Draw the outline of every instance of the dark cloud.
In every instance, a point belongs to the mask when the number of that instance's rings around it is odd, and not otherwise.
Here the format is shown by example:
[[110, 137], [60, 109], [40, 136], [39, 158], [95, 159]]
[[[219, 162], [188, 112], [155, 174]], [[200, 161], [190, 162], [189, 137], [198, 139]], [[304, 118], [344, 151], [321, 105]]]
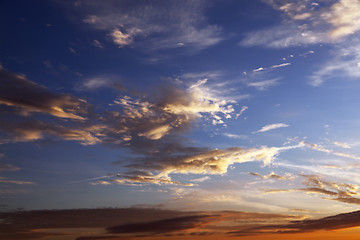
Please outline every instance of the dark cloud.
[[157, 234], [161, 234], [179, 231], [199, 227], [205, 224], [209, 223], [211, 218], [217, 217], [218, 216], [204, 215], [200, 215], [196, 216], [192, 216], [180, 217], [144, 223], [128, 224], [107, 228], [109, 233], [144, 233]]
[[[0, 239], [50, 239], [56, 236], [67, 234], [79, 240], [112, 239], [124, 239], [157, 235], [162, 236], [183, 236], [185, 237], [217, 234], [221, 237], [229, 231], [252, 226], [257, 226], [272, 223], [287, 223], [291, 220], [302, 219], [302, 216], [245, 212], [227, 211], [199, 212], [166, 210], [151, 208], [125, 208], [121, 209], [113, 208], [105, 209], [88, 209], [54, 210], [20, 211], [10, 212], [0, 212], [0, 219], [4, 219], [0, 223]], [[80, 235], [78, 231], [70, 232], [72, 228], [77, 229], [81, 228], [86, 229]], [[97, 233], [93, 229], [105, 229]], [[51, 232], [45, 229], [52, 229]], [[88, 233], [93, 231], [93, 235]], [[64, 233], [63, 229], [67, 229]]]
[[116, 225], [122, 225], [128, 223], [137, 223], [153, 221], [170, 218], [193, 215], [197, 214], [196, 212], [192, 213], [155, 209], [138, 209], [134, 208], [116, 209], [107, 208], [109, 209], [84, 209], [62, 210], [50, 210], [28, 211], [0, 212], [0, 219], [4, 219], [0, 223], [0, 239], [36, 239], [50, 234], [33, 231], [35, 229], [41, 229], [52, 228], [56, 229], [67, 228], [105, 228]]
[[355, 211], [357, 212], [353, 212], [336, 215], [314, 220], [310, 220], [294, 221], [287, 224], [277, 225], [268, 225], [257, 227], [245, 229], [239, 231], [229, 232], [232, 234], [247, 235], [267, 233], [295, 233], [310, 232], [324, 230], [329, 231], [327, 230], [347, 229], [345, 228], [360, 227], [360, 211]]
[[54, 137], [59, 138], [65, 140], [73, 140], [78, 141], [85, 145], [91, 145], [102, 141], [95, 135], [99, 134], [102, 126], [94, 125], [93, 126], [84, 124], [79, 125], [75, 125], [71, 123], [67, 123], [64, 125], [60, 123], [54, 122], [37, 120], [32, 118], [23, 117], [21, 120], [17, 119], [11, 121], [7, 119], [0, 119], [0, 131], [5, 135], [2, 139], [0, 143], [17, 142], [21, 142], [34, 141], [39, 140], [45, 138]]
[[111, 236], [94, 236], [92, 237], [79, 237], [75, 239], [78, 240], [106, 240], [127, 239], [132, 239], [127, 237]]
[[100, 133], [101, 127], [95, 123], [96, 118], [93, 114], [91, 107], [86, 101], [70, 95], [51, 93], [48, 89], [33, 82], [22, 75], [12, 73], [0, 66], [0, 143], [35, 141], [45, 138], [54, 137], [66, 140], [74, 140], [86, 145], [99, 143], [100, 139], [96, 136]]
[[35, 112], [47, 114], [57, 117], [71, 119], [82, 120], [86, 119], [80, 115], [85, 113], [86, 101], [68, 95], [51, 93], [48, 89], [29, 80], [23, 75], [15, 74], [8, 71], [0, 65], [0, 105], [6, 105], [17, 109], [20, 114], [24, 115], [28, 115]]

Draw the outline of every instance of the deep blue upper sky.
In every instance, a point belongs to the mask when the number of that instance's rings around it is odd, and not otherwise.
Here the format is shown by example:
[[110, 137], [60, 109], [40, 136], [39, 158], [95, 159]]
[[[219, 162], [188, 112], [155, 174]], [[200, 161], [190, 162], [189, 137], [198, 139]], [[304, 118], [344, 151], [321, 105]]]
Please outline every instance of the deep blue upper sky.
[[[1, 204], [7, 209], [22, 207], [30, 209], [123, 206], [138, 204], [162, 204], [168, 208], [225, 209], [289, 212], [292, 208], [335, 213], [356, 208], [359, 200], [355, 191], [360, 183], [357, 173], [359, 157], [359, 110], [360, 44], [358, 39], [360, 27], [360, 3], [355, 0], [287, 1], [283, 0], [205, 1], [125, 1], [0, 1], [0, 180]], [[286, 196], [287, 201], [278, 202]]]

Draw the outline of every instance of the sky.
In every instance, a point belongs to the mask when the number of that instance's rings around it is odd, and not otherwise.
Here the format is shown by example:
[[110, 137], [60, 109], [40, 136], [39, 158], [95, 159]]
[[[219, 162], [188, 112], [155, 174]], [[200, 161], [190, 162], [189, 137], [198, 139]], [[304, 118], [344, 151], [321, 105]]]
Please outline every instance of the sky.
[[[359, 234], [360, 223], [357, 219], [360, 202], [360, 113], [358, 109], [360, 84], [360, 0], [240, 0], [103, 0], [50, 1], [0, 0], [0, 206], [1, 218], [12, 219], [13, 227], [0, 221], [0, 227], [9, 239], [25, 239], [30, 238], [87, 240], [96, 239], [215, 239], [231, 237], [243, 239], [301, 239], [328, 239], [351, 238]], [[25, 226], [22, 221], [34, 221], [33, 226]], [[92, 216], [92, 222], [85, 221], [85, 216]], [[49, 223], [43, 225], [40, 215]], [[67, 219], [74, 215], [81, 220]]]

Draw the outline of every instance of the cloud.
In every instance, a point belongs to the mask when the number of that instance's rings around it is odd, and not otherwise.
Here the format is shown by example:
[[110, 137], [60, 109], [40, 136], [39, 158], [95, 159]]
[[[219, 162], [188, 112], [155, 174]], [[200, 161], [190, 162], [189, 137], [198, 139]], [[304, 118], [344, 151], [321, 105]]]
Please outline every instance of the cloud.
[[[173, 85], [163, 86], [156, 97], [149, 96], [133, 97], [123, 94], [118, 97], [110, 106], [110, 110], [101, 111], [96, 113], [90, 110], [91, 106], [85, 101], [69, 95], [55, 94], [20, 75], [11, 73], [1, 67], [2, 83], [3, 87], [0, 91], [0, 103], [3, 107], [0, 130], [8, 135], [0, 143], [28, 141], [34, 141], [53, 136], [65, 140], [72, 140], [79, 141], [86, 146], [101, 143], [108, 144], [112, 143], [118, 146], [135, 148], [136, 142], [148, 140], [159, 140], [168, 135], [175, 136], [190, 130], [193, 123], [201, 119], [208, 120], [215, 125], [224, 124], [224, 119], [231, 118], [234, 111], [233, 105], [234, 101], [217, 97], [215, 91], [209, 91], [210, 87], [204, 87], [206, 81], [202, 80], [186, 88]], [[112, 76], [101, 75], [84, 80], [77, 90], [93, 90], [106, 87], [115, 88], [123, 92], [127, 90]], [[60, 118], [38, 120], [39, 115], [29, 114], [34, 112], [46, 113]], [[62, 117], [70, 120], [63, 122]], [[15, 117], [21, 113], [21, 118]]]
[[104, 46], [100, 41], [95, 39], [95, 40], [92, 41], [92, 43], [95, 47], [102, 48], [100, 49], [104, 48]]
[[322, 14], [323, 19], [332, 25], [332, 28], [329, 33], [331, 37], [336, 39], [350, 35], [360, 30], [360, 3], [356, 0], [341, 0], [331, 6], [328, 12]]
[[210, 177], [208, 176], [206, 176], [201, 178], [190, 180], [193, 182], [198, 182], [196, 183], [203, 182], [210, 179]]
[[342, 39], [355, 33], [360, 30], [360, 3], [356, 0], [320, 1], [322, 5], [312, 5], [311, 1], [303, 0], [297, 2], [285, 0], [266, 0], [265, 2], [270, 5], [275, 9], [284, 13], [283, 16], [284, 18], [282, 23], [269, 29], [261, 30], [250, 33], [240, 42], [241, 45], [248, 46], [260, 45], [275, 48], [284, 48], [294, 46], [300, 46], [318, 43], [332, 43], [341, 41]]
[[259, 173], [255, 173], [252, 172], [248, 174], [251, 175], [259, 177], [263, 179], [269, 179], [286, 180], [293, 180], [294, 178], [291, 174], [287, 174], [283, 176], [276, 174], [273, 172], [267, 175], [260, 175]]
[[283, 64], [274, 65], [269, 68], [278, 68], [288, 66], [292, 64], [290, 63], [281, 63]]
[[216, 25], [212, 25], [208, 23], [204, 13], [207, 3], [204, 1], [173, 1], [160, 3], [156, 1], [147, 1], [140, 4], [131, 4], [126, 1], [117, 2], [115, 1], [107, 1], [103, 2], [95, 1], [84, 1], [81, 5], [76, 8], [71, 7], [71, 11], [78, 11], [83, 18], [83, 22], [102, 32], [107, 32], [113, 42], [120, 47], [125, 47], [130, 45], [136, 48], [151, 51], [165, 49], [177, 48], [199, 50], [209, 47], [218, 43], [224, 38], [220, 27]]
[[81, 82], [81, 84], [75, 87], [76, 90], [83, 91], [92, 91], [103, 88], [113, 88], [122, 91], [126, 90], [126, 89], [120, 82], [119, 78], [115, 76], [109, 75], [99, 75], [89, 78], [88, 78]]
[[257, 88], [257, 89], [262, 91], [267, 89], [268, 87], [272, 86], [277, 85], [279, 80], [280, 80], [279, 78], [275, 78], [275, 79], [261, 81], [255, 82], [250, 82], [247, 84], [248, 86]]
[[332, 56], [330, 56], [329, 60], [318, 66], [318, 70], [314, 71], [310, 76], [309, 84], [316, 87], [322, 85], [326, 81], [338, 78], [344, 79], [344, 75], [348, 78], [346, 79], [355, 80], [360, 77], [360, 69], [359, 65], [360, 61], [360, 56], [359, 52], [360, 48], [360, 43], [357, 37], [353, 37], [355, 38], [348, 40], [348, 41], [338, 45], [338, 47], [332, 52]]
[[160, 175], [156, 176], [145, 174], [146, 175], [138, 174], [127, 175], [123, 174], [115, 174], [116, 179], [112, 179], [111, 182], [124, 185], [132, 185], [151, 184], [160, 185], [164, 184], [169, 185], [193, 186], [195, 184], [189, 183], [183, 183], [176, 181], [171, 180], [169, 177]]
[[70, 46], [69, 49], [68, 47], [69, 51], [75, 55], [78, 53], [72, 48]]
[[360, 196], [359, 192], [360, 186], [356, 184], [344, 183], [335, 182], [327, 181], [323, 180], [321, 176], [316, 175], [312, 175], [300, 174], [305, 179], [302, 184], [306, 186], [305, 188], [287, 189], [272, 189], [264, 191], [267, 193], [276, 193], [283, 192], [300, 191], [305, 192], [310, 194], [315, 193], [327, 195], [331, 198], [325, 198], [325, 199], [337, 201], [347, 203], [360, 205]]
[[333, 145], [334, 144], [337, 146], [339, 146], [346, 149], [350, 149], [352, 147], [350, 146], [349, 145], [349, 144], [341, 142], [335, 141], [333, 141]]
[[23, 185], [34, 184], [33, 182], [27, 181], [11, 180], [7, 178], [3, 177], [0, 177], [0, 183], [8, 184], [12, 184]]
[[18, 142], [30, 142], [42, 139], [53, 136], [64, 140], [79, 141], [84, 145], [91, 145], [102, 142], [99, 138], [101, 134], [100, 132], [104, 127], [100, 125], [86, 126], [86, 124], [80, 127], [78, 126], [65, 126], [58, 124], [54, 122], [48, 122], [37, 120], [24, 118], [22, 121], [12, 121], [0, 120], [0, 131], [7, 134], [7, 137], [3, 139], [1, 143]]
[[[249, 228], [249, 226], [264, 226], [264, 223], [285, 224], [292, 220], [302, 220], [303, 216], [277, 214], [273, 213], [244, 212], [230, 211], [215, 211], [205, 212], [183, 211], [166, 210], [154, 208], [100, 208], [96, 209], [43, 210], [29, 211], [10, 211], [1, 213], [1, 217], [5, 220], [0, 223], [0, 237], [6, 239], [31, 239], [54, 238], [64, 233], [65, 228], [68, 239], [112, 239], [154, 237], [154, 235], [170, 237], [184, 237], [199, 236], [215, 234], [220, 238], [228, 235], [229, 230], [237, 230], [240, 228]], [[78, 230], [84, 228], [83, 233]], [[51, 228], [51, 232], [46, 230]]]
[[73, 97], [69, 95], [61, 95], [50, 92], [45, 88], [29, 80], [24, 75], [15, 74], [8, 71], [0, 65], [0, 105], [5, 105], [16, 109], [22, 115], [28, 115], [35, 112], [47, 114], [57, 117], [78, 120], [85, 120], [85, 118], [79, 115], [85, 113], [86, 102], [84, 100]]
[[[257, 161], [261, 162], [267, 165], [273, 161], [280, 152], [300, 147], [300, 145], [293, 145], [295, 146], [277, 147], [267, 147], [244, 149], [234, 147], [222, 150], [198, 149], [193, 149], [189, 148], [187, 152], [185, 148], [178, 151], [173, 151], [166, 153], [159, 152], [158, 154], [146, 155], [143, 157], [132, 159], [133, 163], [125, 166], [127, 168], [140, 170], [157, 172], [155, 180], [160, 179], [164, 179], [166, 180], [159, 183], [174, 184], [174, 182], [169, 175], [176, 174], [204, 174], [217, 175], [227, 173], [229, 166], [238, 163]], [[128, 183], [132, 180], [133, 183], [136, 183], [141, 175], [137, 175], [135, 180], [128, 177], [124, 183]], [[190, 184], [175, 182], [175, 184], [192, 186]], [[190, 153], [189, 150], [195, 151], [199, 153]], [[154, 180], [150, 178], [151, 182]]]
[[236, 118], [240, 117], [248, 108], [247, 106], [242, 106], [240, 111], [237, 115], [236, 113]]
[[[210, 94], [203, 89], [201, 85], [197, 86], [193, 85], [192, 87], [184, 89], [174, 86], [164, 86], [157, 95], [159, 96], [154, 99], [148, 97], [140, 98], [136, 98], [126, 95], [118, 97], [114, 102], [113, 106], [122, 109], [122, 111], [114, 111], [104, 118], [104, 125], [108, 126], [108, 132], [109, 136], [113, 135], [114, 138], [130, 144], [135, 141], [141, 141], [140, 137], [152, 140], [159, 140], [168, 135], [178, 134], [185, 131], [189, 130], [194, 122], [201, 119], [207, 119], [214, 124], [224, 124], [223, 118], [231, 118], [234, 111], [231, 101], [220, 99]], [[118, 121], [121, 115], [121, 122]]]
[[259, 68], [253, 70], [253, 72], [257, 72], [262, 71], [265, 69], [263, 67], [259, 67]]
[[254, 68], [253, 72], [265, 71], [263, 70], [278, 68], [288, 66], [292, 64], [290, 63], [281, 63], [283, 64], [278, 64], [272, 65], [272, 66], [268, 68], [262, 67], [255, 69]]
[[[133, 184], [166, 184], [186, 186], [192, 186], [192, 183], [183, 183], [172, 179], [171, 174], [223, 174], [227, 172], [228, 167], [236, 163], [258, 161], [268, 165], [281, 152], [299, 147], [301, 145], [282, 147], [266, 147], [244, 149], [236, 147], [223, 149], [212, 149], [204, 147], [189, 146], [182, 134], [187, 133], [197, 121], [204, 120], [213, 124], [225, 124], [225, 120], [233, 117], [235, 111], [233, 105], [235, 101], [231, 99], [224, 99], [216, 95], [207, 84], [207, 80], [202, 79], [184, 88], [174, 85], [165, 85], [153, 96], [140, 95], [134, 96], [122, 94], [103, 112], [89, 112], [89, 106], [86, 102], [85, 117], [76, 117], [82, 101], [71, 96], [54, 94], [26, 79], [2, 70], [17, 83], [25, 86], [20, 94], [24, 103], [16, 102], [17, 106], [35, 111], [40, 111], [57, 116], [58, 114], [51, 111], [53, 105], [62, 110], [62, 119], [39, 120], [34, 116], [23, 116], [19, 119], [14, 113], [3, 112], [5, 117], [0, 119], [0, 129], [6, 136], [1, 143], [16, 142], [26, 142], [52, 138], [64, 140], [77, 141], [84, 145], [92, 145], [100, 143], [114, 147], [128, 148], [131, 152], [137, 154], [132, 158], [125, 159], [125, 168], [132, 170], [151, 171], [152, 175], [120, 173], [105, 181], [94, 182], [91, 184], [106, 185], [105, 182], [132, 185]], [[111, 79], [98, 77], [86, 80], [82, 85], [88, 89], [95, 89], [115, 84]], [[19, 88], [6, 86], [9, 91]], [[68, 121], [63, 121], [64, 116], [71, 119]], [[15, 104], [15, 100], [9, 97], [11, 101]], [[242, 107], [241, 113], [247, 108]], [[26, 95], [24, 91], [31, 92]], [[74, 110], [66, 105], [72, 106]]]
[[323, 147], [320, 145], [316, 144], [312, 144], [308, 142], [304, 141], [301, 141], [301, 144], [310, 148], [318, 151], [327, 153], [342, 157], [348, 158], [356, 160], [360, 160], [360, 157], [358, 156], [346, 153], [339, 152], [329, 149], [327, 149]]
[[158, 221], [144, 223], [140, 223], [128, 224], [107, 228], [108, 233], [140, 233], [157, 234], [161, 234], [173, 232], [190, 229], [197, 228], [211, 222], [213, 217], [214, 218], [218, 216], [206, 215], [198, 215], [196, 216], [191, 216], [179, 217], [170, 219], [166, 219]]
[[336, 215], [318, 219], [308, 220], [295, 221], [290, 223], [277, 225], [278, 224], [270, 225], [265, 225], [252, 228], [242, 229], [244, 230], [229, 232], [232, 234], [248, 235], [259, 234], [263, 234], [264, 232], [268, 234], [272, 233], [276, 234], [285, 233], [299, 233], [319, 231], [325, 231], [345, 229], [349, 228], [358, 227], [360, 224], [360, 211], [355, 211], [357, 212], [344, 213]]
[[223, 133], [223, 135], [230, 138], [239, 139], [247, 139], [250, 138], [246, 135], [243, 135], [228, 133]]
[[121, 32], [119, 29], [116, 29], [110, 34], [113, 39], [114, 43], [116, 43], [119, 47], [123, 47], [130, 44], [133, 40], [134, 39], [130, 36], [133, 34], [129, 33], [129, 34]]
[[260, 130], [259, 130], [252, 133], [257, 133], [264, 132], [279, 128], [288, 127], [289, 127], [289, 125], [282, 123], [277, 123], [275, 124], [271, 124], [263, 126]]
[[15, 166], [11, 164], [0, 163], [0, 172], [5, 171], [16, 171], [20, 170], [20, 168]]
[[91, 182], [90, 185], [110, 185], [111, 183], [107, 181], [99, 180], [101, 181]]
[[[67, 234], [73, 236], [72, 239], [79, 235], [79, 231], [69, 231], [69, 228], [84, 228], [91, 229], [94, 235], [85, 230], [82, 236], [92, 236], [103, 235], [106, 228], [116, 225], [122, 225], [132, 223], [149, 222], [195, 215], [200, 215], [201, 213], [194, 212], [188, 213], [183, 212], [157, 209], [117, 208], [107, 208], [99, 209], [81, 209], [59, 210], [18, 211], [1, 212], [1, 218], [7, 220], [0, 222], [0, 238], [5, 239], [41, 239], [45, 237], [53, 239], [61, 233], [64, 234], [62, 230], [66, 229]], [[102, 228], [104, 231], [97, 232], [95, 228]], [[49, 232], [44, 229], [54, 229], [54, 231]]]

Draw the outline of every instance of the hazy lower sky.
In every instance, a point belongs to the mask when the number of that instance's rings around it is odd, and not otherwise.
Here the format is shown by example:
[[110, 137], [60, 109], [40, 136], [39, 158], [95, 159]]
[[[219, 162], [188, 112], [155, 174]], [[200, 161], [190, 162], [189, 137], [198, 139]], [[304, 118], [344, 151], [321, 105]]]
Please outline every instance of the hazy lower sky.
[[[2, 0], [0, 4], [0, 197], [1, 212], [23, 207], [27, 210], [95, 208], [155, 208], [161, 211], [174, 210], [168, 217], [181, 227], [169, 229], [186, 235], [189, 228], [212, 225], [217, 228], [231, 221], [230, 234], [243, 235], [292, 228], [299, 232], [315, 231], [316, 227], [286, 225], [281, 221], [316, 219], [315, 226], [321, 225], [323, 217], [356, 211], [360, 204], [360, 110], [360, 2], [356, 0], [240, 0], [108, 0], [48, 1]], [[263, 219], [276, 225], [272, 228], [265, 226], [238, 231], [231, 229], [239, 213], [264, 214]], [[108, 229], [108, 234], [133, 233], [127, 229], [151, 228], [163, 224], [164, 218], [152, 218], [152, 225], [126, 226]], [[154, 230], [154, 235], [166, 238], [163, 229]], [[193, 214], [184, 216], [184, 210]]]

